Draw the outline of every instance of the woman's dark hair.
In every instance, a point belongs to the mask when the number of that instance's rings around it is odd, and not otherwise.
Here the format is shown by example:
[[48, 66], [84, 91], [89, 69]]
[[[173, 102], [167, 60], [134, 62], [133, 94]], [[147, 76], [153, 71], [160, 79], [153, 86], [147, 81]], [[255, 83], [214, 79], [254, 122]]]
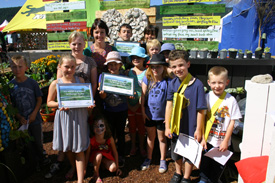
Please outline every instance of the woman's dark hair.
[[149, 25], [144, 29], [144, 34], [154, 34], [157, 39], [159, 28], [157, 26]]
[[94, 37], [93, 34], [93, 30], [97, 28], [98, 27], [101, 29], [105, 29], [106, 34], [108, 37], [109, 33], [109, 29], [105, 22], [102, 20], [98, 18], [96, 19], [95, 19], [93, 24], [91, 28], [91, 36]]
[[110, 129], [108, 125], [107, 119], [105, 117], [101, 115], [97, 115], [93, 120], [93, 124], [91, 126], [91, 137], [95, 136], [94, 129], [94, 125], [100, 120], [102, 120], [103, 121], [105, 126], [105, 130], [104, 139], [106, 139], [106, 140], [112, 137], [112, 134]]

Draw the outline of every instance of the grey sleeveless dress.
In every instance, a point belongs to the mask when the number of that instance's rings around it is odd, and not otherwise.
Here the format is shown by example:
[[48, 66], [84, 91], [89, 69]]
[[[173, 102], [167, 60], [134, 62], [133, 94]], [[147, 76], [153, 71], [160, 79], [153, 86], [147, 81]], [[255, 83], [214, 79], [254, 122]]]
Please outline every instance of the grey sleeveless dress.
[[[89, 139], [89, 129], [87, 120], [88, 116], [88, 113], [87, 108], [73, 108], [66, 111], [61, 111], [57, 109], [56, 112], [54, 121], [53, 144], [53, 149], [56, 150], [65, 152], [70, 151], [77, 153], [84, 151], [88, 148], [90, 142]], [[58, 83], [63, 83], [62, 78], [58, 78]], [[75, 76], [76, 82], [80, 84], [79, 78]]]

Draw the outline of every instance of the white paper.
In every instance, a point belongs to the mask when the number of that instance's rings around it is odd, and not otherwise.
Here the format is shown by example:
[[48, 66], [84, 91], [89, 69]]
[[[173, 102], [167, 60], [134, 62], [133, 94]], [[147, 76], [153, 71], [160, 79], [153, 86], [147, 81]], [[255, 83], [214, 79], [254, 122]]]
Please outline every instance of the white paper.
[[228, 150], [227, 150], [223, 152], [219, 151], [219, 148], [216, 147], [211, 149], [206, 153], [205, 152], [204, 156], [207, 156], [213, 159], [217, 162], [221, 164], [221, 165], [225, 165], [225, 164], [230, 158], [233, 154], [233, 152], [232, 152]]
[[272, 119], [275, 123], [275, 111], [271, 111], [267, 113]]
[[28, 119], [27, 124], [21, 125], [21, 127], [17, 130], [20, 131], [28, 130], [29, 125], [29, 121]]
[[201, 158], [201, 153], [203, 148], [197, 140], [196, 140], [192, 137], [185, 134], [180, 133], [178, 138], [174, 152], [188, 159], [189, 159], [198, 169], [200, 164]]

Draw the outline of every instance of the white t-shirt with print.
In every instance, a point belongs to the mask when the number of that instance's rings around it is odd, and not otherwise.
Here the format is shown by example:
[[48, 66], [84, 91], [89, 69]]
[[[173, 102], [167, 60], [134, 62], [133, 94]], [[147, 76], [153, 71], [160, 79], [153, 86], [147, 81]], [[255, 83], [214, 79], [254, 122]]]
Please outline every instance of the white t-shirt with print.
[[[225, 137], [226, 132], [228, 127], [231, 120], [234, 120], [242, 118], [239, 107], [236, 100], [233, 96], [228, 93], [227, 93], [225, 97], [215, 114], [216, 118], [210, 131], [207, 141], [209, 143], [215, 147], [219, 147]], [[210, 92], [206, 94], [206, 99], [208, 110], [209, 112], [213, 106], [215, 104], [219, 97], [214, 94], [211, 90]], [[231, 137], [228, 142], [228, 146], [232, 145], [231, 144]]]

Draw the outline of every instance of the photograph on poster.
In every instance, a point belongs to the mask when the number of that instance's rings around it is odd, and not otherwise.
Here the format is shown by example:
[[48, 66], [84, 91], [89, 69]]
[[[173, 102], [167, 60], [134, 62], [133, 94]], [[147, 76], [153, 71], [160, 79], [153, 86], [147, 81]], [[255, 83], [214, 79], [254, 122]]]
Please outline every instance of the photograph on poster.
[[131, 52], [132, 48], [136, 46], [140, 46], [140, 43], [136, 42], [130, 42], [120, 41], [116, 41], [115, 44], [115, 46], [120, 53], [121, 56], [125, 56], [128, 57]]

